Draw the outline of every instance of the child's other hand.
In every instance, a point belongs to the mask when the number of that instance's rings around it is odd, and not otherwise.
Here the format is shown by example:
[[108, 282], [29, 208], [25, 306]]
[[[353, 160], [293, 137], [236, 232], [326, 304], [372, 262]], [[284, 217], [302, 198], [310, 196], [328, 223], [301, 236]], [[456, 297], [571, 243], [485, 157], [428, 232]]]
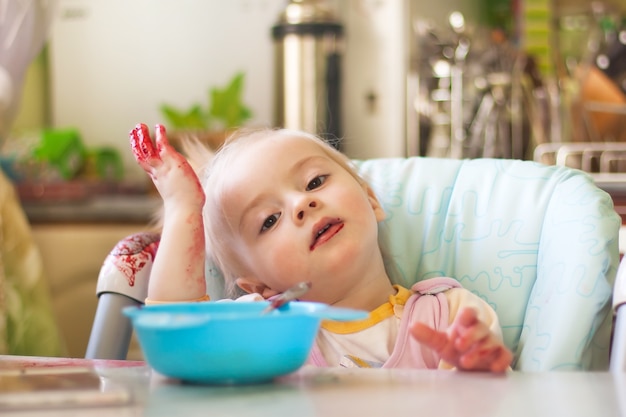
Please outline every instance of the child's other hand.
[[189, 162], [171, 146], [168, 142], [164, 126], [156, 125], [155, 132], [156, 140], [154, 145], [148, 128], [145, 124], [138, 124], [129, 134], [131, 147], [135, 158], [138, 163], [151, 178], [166, 205], [170, 202], [201, 208], [204, 203], [204, 194], [198, 179]]
[[417, 340], [438, 352], [443, 360], [461, 370], [504, 372], [509, 368], [513, 358], [512, 354], [497, 336], [492, 333], [487, 325], [479, 320], [475, 310], [471, 308], [465, 308], [460, 310], [454, 321], [446, 332], [439, 332], [422, 323], [417, 323], [410, 329], [411, 333]]

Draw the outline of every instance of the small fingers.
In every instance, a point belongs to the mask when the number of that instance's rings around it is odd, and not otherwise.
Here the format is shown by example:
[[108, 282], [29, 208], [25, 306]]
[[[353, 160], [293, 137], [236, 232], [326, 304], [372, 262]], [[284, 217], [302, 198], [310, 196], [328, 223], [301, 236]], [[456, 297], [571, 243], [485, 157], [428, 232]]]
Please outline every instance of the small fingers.
[[462, 354], [459, 359], [459, 365], [461, 369], [468, 370], [502, 372], [506, 371], [510, 365], [513, 357], [511, 353], [504, 345], [492, 343], [488, 345], [477, 346], [476, 348]]
[[169, 141], [166, 134], [166, 130], [164, 126], [158, 123], [155, 127], [156, 144], [158, 153], [159, 155], [163, 152], [165, 148], [169, 147]]
[[486, 324], [479, 320], [475, 310], [468, 308], [460, 310], [453, 323], [446, 332], [440, 332], [422, 323], [416, 323], [411, 328], [411, 334], [419, 342], [438, 352], [441, 359], [464, 370], [503, 372], [509, 368], [513, 358], [512, 354], [492, 332]]
[[460, 310], [455, 318], [455, 323], [465, 327], [469, 327], [474, 325], [480, 322], [478, 318], [476, 310], [470, 307], [465, 307]]
[[491, 336], [491, 330], [483, 323], [480, 322], [470, 327], [457, 329], [457, 336], [454, 342], [455, 348], [462, 352], [464, 352], [472, 348], [473, 345], [483, 342]]
[[511, 351], [505, 347], [501, 347], [497, 356], [491, 364], [490, 369], [493, 372], [505, 372], [510, 367], [513, 360], [513, 355]]
[[149, 166], [151, 160], [158, 157], [155, 151], [147, 126], [144, 124], [138, 124], [129, 134], [130, 142], [132, 151], [135, 158], [138, 163], [143, 166], [147, 164]]
[[454, 342], [455, 346], [460, 352], [464, 352], [472, 348], [472, 346], [485, 340], [490, 337], [491, 331], [485, 323], [479, 320], [476, 311], [472, 308], [465, 308], [460, 310], [451, 327], [455, 330]]
[[456, 363], [458, 353], [454, 345], [454, 338], [452, 338], [446, 333], [437, 331], [422, 323], [418, 322], [411, 327], [411, 335], [419, 342], [438, 352], [441, 358], [451, 363]]
[[438, 352], [446, 348], [448, 341], [446, 334], [439, 332], [424, 324], [417, 321], [411, 328], [411, 333], [416, 340], [434, 350]]

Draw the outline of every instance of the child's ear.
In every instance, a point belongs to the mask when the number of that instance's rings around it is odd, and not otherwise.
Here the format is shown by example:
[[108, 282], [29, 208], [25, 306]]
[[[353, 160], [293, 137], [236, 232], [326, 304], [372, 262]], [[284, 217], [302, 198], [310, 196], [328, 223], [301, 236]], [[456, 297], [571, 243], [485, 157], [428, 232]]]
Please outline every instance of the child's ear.
[[236, 285], [240, 288], [245, 292], [250, 294], [255, 293], [259, 294], [266, 299], [279, 293], [278, 292], [266, 286], [266, 285], [255, 278], [245, 277], [241, 277], [236, 279]]
[[384, 210], [372, 188], [368, 185], [366, 188], [367, 195], [378, 222], [383, 221], [386, 217]]

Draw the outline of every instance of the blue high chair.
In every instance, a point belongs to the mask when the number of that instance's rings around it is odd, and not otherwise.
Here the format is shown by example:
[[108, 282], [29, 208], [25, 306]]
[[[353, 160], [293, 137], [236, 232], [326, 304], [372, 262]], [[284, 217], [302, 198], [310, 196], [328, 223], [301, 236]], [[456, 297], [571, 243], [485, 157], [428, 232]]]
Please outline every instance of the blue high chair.
[[[453, 277], [492, 306], [498, 315], [506, 344], [515, 354], [513, 369], [523, 371], [578, 370], [608, 370], [613, 318], [617, 317], [611, 367], [625, 372], [626, 342], [624, 311], [615, 313], [624, 299], [625, 270], [619, 284], [615, 285], [619, 262], [618, 237], [621, 220], [615, 211], [610, 196], [595, 185], [592, 178], [584, 172], [561, 166], [549, 166], [529, 161], [494, 159], [463, 160], [414, 157], [355, 161], [359, 171], [375, 190], [388, 216], [380, 226], [380, 241], [384, 250], [393, 255], [388, 270], [394, 282], [409, 287], [417, 281], [438, 276]], [[146, 296], [151, 259], [139, 245], [136, 254], [127, 253], [124, 261], [116, 249], [105, 261], [98, 279], [98, 306], [86, 356], [90, 358], [125, 358], [132, 328], [120, 311], [123, 306], [141, 304]], [[215, 266], [207, 264], [208, 292], [212, 299], [222, 298], [224, 293], [223, 279]], [[147, 244], [149, 255], [156, 250], [159, 236], [138, 234], [133, 239]], [[133, 257], [143, 256], [143, 268], [132, 270], [123, 265]], [[616, 305], [613, 309], [614, 286], [623, 294], [621, 300], [615, 291]], [[128, 285], [128, 271], [134, 274], [133, 286]]]

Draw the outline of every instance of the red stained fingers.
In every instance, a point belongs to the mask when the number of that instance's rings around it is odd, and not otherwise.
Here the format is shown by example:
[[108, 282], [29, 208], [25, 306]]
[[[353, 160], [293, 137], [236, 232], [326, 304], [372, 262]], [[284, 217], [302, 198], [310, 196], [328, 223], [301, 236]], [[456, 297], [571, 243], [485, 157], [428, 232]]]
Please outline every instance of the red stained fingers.
[[129, 135], [132, 152], [136, 160], [141, 166], [145, 168], [145, 165], [150, 165], [151, 160], [159, 158], [152, 141], [148, 128], [145, 124], [139, 124], [133, 129], [132, 129]]
[[163, 152], [165, 148], [169, 147], [169, 142], [167, 138], [166, 131], [164, 126], [158, 123], [155, 127], [156, 144], [157, 148], [158, 154], [161, 154]]

